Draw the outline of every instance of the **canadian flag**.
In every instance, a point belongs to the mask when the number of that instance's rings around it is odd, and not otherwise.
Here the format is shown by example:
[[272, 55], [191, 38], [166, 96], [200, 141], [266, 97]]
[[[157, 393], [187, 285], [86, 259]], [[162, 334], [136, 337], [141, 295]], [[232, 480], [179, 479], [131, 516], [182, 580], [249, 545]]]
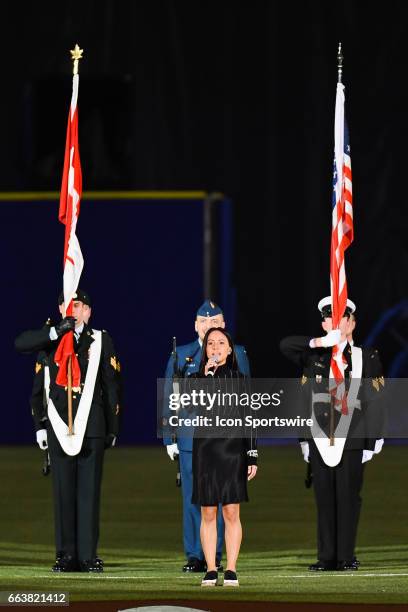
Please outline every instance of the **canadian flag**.
[[[66, 311], [66, 316], [72, 315], [72, 300], [75, 296], [83, 268], [84, 262], [78, 239], [76, 235], [76, 228], [80, 210], [80, 202], [82, 191], [82, 178], [79, 149], [78, 134], [78, 110], [77, 106], [79, 79], [79, 74], [74, 74], [73, 79], [73, 86], [71, 103], [68, 121], [63, 174], [60, 197], [59, 221], [65, 225], [63, 288]], [[80, 388], [80, 367], [74, 350], [73, 337], [73, 332], [68, 332], [62, 338], [55, 355], [55, 361], [59, 366], [59, 371], [56, 380], [57, 384], [66, 387], [68, 383], [68, 362], [71, 357], [72, 375], [72, 388]]]

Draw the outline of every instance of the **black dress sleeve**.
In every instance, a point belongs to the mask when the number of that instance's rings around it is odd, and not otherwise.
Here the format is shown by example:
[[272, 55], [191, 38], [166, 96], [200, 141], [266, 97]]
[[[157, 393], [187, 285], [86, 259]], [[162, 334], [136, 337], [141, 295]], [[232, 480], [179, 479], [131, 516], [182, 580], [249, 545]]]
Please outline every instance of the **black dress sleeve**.
[[[257, 430], [251, 426], [247, 425], [245, 427], [244, 445], [246, 454], [247, 464], [248, 466], [253, 465], [257, 465], [258, 458], [257, 435]], [[250, 378], [239, 373], [239, 392], [248, 394], [250, 397], [251, 391], [250, 382]], [[246, 406], [242, 416], [244, 420], [250, 413], [250, 408]]]

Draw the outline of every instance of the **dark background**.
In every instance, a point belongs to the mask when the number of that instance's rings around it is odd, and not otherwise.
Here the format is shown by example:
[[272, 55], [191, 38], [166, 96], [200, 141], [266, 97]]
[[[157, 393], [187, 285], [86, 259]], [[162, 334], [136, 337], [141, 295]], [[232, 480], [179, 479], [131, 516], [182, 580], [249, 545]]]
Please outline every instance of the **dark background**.
[[[407, 235], [406, 166], [407, 119], [406, 50], [408, 9], [405, 2], [389, 1], [378, 11], [371, 2], [359, 1], [283, 3], [263, 2], [216, 2], [83, 0], [79, 3], [48, 2], [4, 5], [2, 23], [2, 146], [0, 150], [0, 190], [56, 190], [60, 187], [68, 105], [71, 91], [71, 66], [68, 51], [77, 41], [85, 51], [80, 67], [79, 120], [84, 189], [200, 189], [224, 191], [234, 202], [234, 260], [233, 282], [237, 291], [237, 340], [247, 346], [255, 376], [296, 373], [279, 355], [278, 340], [289, 333], [318, 334], [317, 300], [329, 293], [329, 252], [337, 43], [343, 41], [346, 110], [350, 131], [354, 197], [355, 241], [346, 254], [349, 295], [358, 305], [358, 340], [364, 341], [383, 314], [406, 298], [408, 261]], [[403, 372], [407, 343], [407, 308], [404, 304], [379, 333], [369, 338], [380, 348], [387, 370], [399, 354]], [[98, 306], [104, 325], [115, 332], [120, 324], [137, 338], [137, 325], [121, 317], [121, 304], [113, 297], [108, 306]], [[48, 262], [58, 256], [42, 236], [39, 241], [16, 228], [16, 241], [31, 239], [39, 259], [38, 274], [53, 274]], [[134, 261], [117, 261], [126, 280], [136, 278], [131, 290], [135, 301], [140, 292], [137, 282], [137, 265], [149, 266], [149, 252]], [[180, 300], [180, 319], [174, 318], [174, 330], [186, 339], [194, 314]], [[149, 304], [145, 304], [143, 323], [152, 327], [151, 343], [154, 348], [160, 331], [149, 318]], [[109, 277], [98, 268], [99, 285], [109, 293]], [[30, 326], [30, 304], [25, 304], [26, 315], [21, 328]], [[164, 231], [163, 219], [156, 215], [157, 227]], [[17, 287], [16, 300], [26, 299]], [[167, 303], [159, 305], [166, 317]], [[79, 237], [86, 252], [86, 237]], [[106, 231], [107, 253], [110, 238]]]

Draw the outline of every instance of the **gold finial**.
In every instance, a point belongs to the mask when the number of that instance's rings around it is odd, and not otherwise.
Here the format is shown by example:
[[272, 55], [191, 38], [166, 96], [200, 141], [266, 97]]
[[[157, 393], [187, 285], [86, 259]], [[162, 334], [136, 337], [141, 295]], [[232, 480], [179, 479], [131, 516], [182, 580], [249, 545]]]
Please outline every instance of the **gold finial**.
[[76, 44], [74, 49], [70, 50], [71, 56], [72, 61], [73, 59], [73, 73], [74, 75], [78, 74], [78, 64], [80, 59], [82, 59], [83, 49], [80, 49], [79, 45], [77, 44]]

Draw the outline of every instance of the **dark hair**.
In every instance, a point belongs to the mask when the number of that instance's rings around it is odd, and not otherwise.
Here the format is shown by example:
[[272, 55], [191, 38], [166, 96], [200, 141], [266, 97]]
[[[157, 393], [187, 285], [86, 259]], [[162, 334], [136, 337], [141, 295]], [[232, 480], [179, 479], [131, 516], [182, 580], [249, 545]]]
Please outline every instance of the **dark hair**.
[[204, 375], [205, 367], [207, 360], [207, 350], [208, 338], [210, 334], [214, 331], [219, 331], [227, 338], [229, 345], [232, 350], [231, 354], [227, 356], [226, 365], [233, 370], [238, 370], [236, 355], [233, 341], [231, 335], [223, 328], [217, 327], [213, 327], [208, 329], [205, 335], [203, 340], [201, 362], [200, 360], [199, 371], [200, 375]]

